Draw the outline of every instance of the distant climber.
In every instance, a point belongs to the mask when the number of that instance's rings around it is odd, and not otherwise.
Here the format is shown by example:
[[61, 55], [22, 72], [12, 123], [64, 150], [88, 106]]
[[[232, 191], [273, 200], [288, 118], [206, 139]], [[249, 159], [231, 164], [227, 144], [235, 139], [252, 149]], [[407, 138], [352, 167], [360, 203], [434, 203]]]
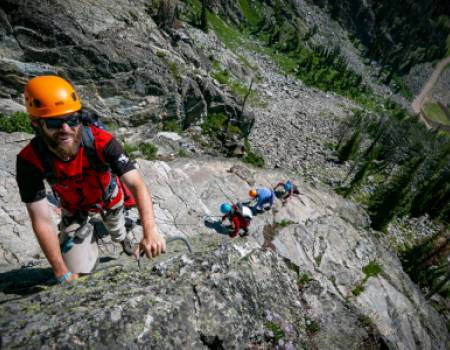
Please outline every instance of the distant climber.
[[[89, 217], [94, 213], [100, 213], [103, 221], [113, 240], [120, 243], [126, 253], [138, 255], [141, 250], [150, 258], [158, 255], [165, 251], [165, 240], [157, 232], [150, 193], [141, 176], [124, 152], [121, 145], [112, 135], [90, 123], [84, 123], [82, 106], [79, 97], [70, 83], [57, 76], [39, 76], [30, 80], [25, 87], [25, 104], [32, 124], [36, 131], [36, 137], [17, 155], [16, 176], [21, 198], [26, 205], [36, 237], [53, 270], [54, 275], [61, 283], [72, 282], [78, 277], [78, 273], [91, 273], [97, 262], [97, 246], [91, 230], [86, 227]], [[125, 229], [124, 207], [125, 189], [124, 184], [128, 187], [138, 207], [144, 235], [137, 250], [137, 244]], [[47, 181], [60, 201], [62, 208], [61, 231], [59, 238], [51, 217], [43, 180]]]
[[275, 196], [273, 191], [271, 189], [262, 187], [263, 188], [255, 188], [250, 190], [249, 193], [250, 198], [251, 196], [251, 201], [256, 201], [256, 203], [253, 207], [252, 209], [258, 212], [271, 209], [272, 206], [274, 201]]
[[[242, 238], [249, 234], [248, 228], [250, 224], [252, 218], [252, 214], [250, 208], [239, 203], [231, 205], [227, 203], [223, 203], [220, 207], [220, 211], [224, 214], [222, 218], [222, 224], [227, 218], [231, 225], [232, 232], [229, 233], [230, 238], [234, 238], [239, 234]], [[240, 232], [242, 228], [242, 234]]]
[[[294, 194], [299, 194], [299, 192], [298, 187], [294, 184], [292, 180], [288, 180], [285, 182], [279, 182], [273, 189], [277, 195], [278, 198], [282, 201], [283, 205], [287, 202], [288, 198], [289, 198]], [[280, 186], [281, 187], [281, 191], [277, 191], [277, 190]]]

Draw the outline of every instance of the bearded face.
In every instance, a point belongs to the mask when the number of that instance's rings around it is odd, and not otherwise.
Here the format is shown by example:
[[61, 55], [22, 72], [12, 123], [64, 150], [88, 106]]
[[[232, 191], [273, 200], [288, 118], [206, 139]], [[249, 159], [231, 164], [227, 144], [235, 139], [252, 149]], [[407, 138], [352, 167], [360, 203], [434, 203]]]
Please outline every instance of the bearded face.
[[81, 144], [82, 129], [80, 125], [72, 127], [65, 123], [58, 129], [49, 129], [44, 122], [41, 121], [39, 129], [42, 136], [45, 142], [51, 151], [59, 158], [64, 161], [68, 161], [74, 158], [78, 152]]

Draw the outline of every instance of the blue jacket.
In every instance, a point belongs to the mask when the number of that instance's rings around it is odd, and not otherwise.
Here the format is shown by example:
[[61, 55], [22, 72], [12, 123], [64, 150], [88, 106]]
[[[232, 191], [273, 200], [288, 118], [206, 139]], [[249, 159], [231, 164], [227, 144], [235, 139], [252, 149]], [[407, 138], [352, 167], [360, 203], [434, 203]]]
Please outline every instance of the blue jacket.
[[270, 202], [272, 205], [273, 201], [273, 198], [274, 194], [270, 189], [266, 188], [259, 188], [256, 190], [257, 194], [257, 201], [256, 205], [257, 207], [261, 207], [264, 204]]

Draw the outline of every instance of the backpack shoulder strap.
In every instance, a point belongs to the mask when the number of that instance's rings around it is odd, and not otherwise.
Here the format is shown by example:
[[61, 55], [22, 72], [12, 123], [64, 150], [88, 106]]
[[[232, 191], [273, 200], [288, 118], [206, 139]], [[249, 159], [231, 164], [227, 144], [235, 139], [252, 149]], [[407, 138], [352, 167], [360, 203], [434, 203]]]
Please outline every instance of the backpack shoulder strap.
[[104, 172], [110, 169], [108, 165], [106, 164], [98, 157], [97, 152], [95, 145], [95, 139], [91, 129], [88, 125], [83, 125], [82, 136], [82, 144], [89, 162], [89, 165], [95, 170], [100, 172]]
[[245, 216], [243, 214], [242, 204], [241, 202], [237, 202], [236, 205], [236, 210], [237, 214], [241, 216], [241, 217]]

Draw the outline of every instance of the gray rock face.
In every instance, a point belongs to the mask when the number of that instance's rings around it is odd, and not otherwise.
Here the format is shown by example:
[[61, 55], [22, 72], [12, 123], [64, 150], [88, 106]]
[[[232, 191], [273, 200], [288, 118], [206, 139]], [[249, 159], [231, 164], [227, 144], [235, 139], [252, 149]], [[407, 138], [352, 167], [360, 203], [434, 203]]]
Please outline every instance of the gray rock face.
[[314, 176], [325, 182], [333, 185], [341, 179], [345, 173], [345, 168], [337, 163], [332, 148], [337, 142], [337, 130], [340, 122], [350, 113], [350, 109], [356, 107], [351, 101], [331, 93], [325, 93], [307, 88], [299, 82], [286, 77], [276, 71], [270, 62], [261, 57], [257, 57], [261, 70], [266, 78], [264, 83], [255, 85], [258, 90], [265, 95], [268, 106], [264, 109], [256, 107], [252, 110], [257, 117], [249, 137], [250, 144], [263, 155], [268, 166], [274, 168], [285, 168], [309, 178]]
[[[328, 349], [370, 348], [415, 349], [444, 349], [449, 339], [444, 322], [402, 271], [399, 261], [386, 243], [370, 231], [367, 215], [358, 207], [317, 185], [319, 179], [332, 185], [344, 177], [345, 168], [337, 166], [330, 148], [335, 141], [335, 125], [356, 106], [346, 99], [309, 88], [279, 73], [275, 65], [261, 55], [239, 52], [257, 67], [261, 80], [253, 84], [266, 106], [246, 105], [245, 110], [226, 88], [208, 76], [210, 54], [220, 59], [221, 65], [247, 86], [254, 72], [240, 63], [242, 59], [222, 45], [215, 36], [191, 28], [162, 31], [148, 14], [148, 1], [64, 1], [42, 2], [3, 0], [0, 7], [0, 113], [15, 110], [18, 106], [3, 101], [20, 101], [23, 87], [29, 77], [39, 74], [59, 74], [72, 79], [88, 107], [126, 127], [116, 131], [119, 137], [132, 144], [153, 141], [167, 158], [184, 149], [190, 154], [201, 153], [184, 135], [161, 133], [156, 124], [173, 119], [198, 137], [205, 113], [225, 113], [248, 134], [252, 147], [263, 155], [270, 168], [285, 168], [293, 173], [270, 170], [258, 171], [234, 161], [204, 158], [166, 162], [137, 161], [152, 192], [158, 229], [166, 237], [180, 235], [193, 241], [194, 254], [186, 254], [170, 245], [168, 254], [147, 265], [139, 273], [134, 261], [106, 251], [100, 271], [71, 288], [52, 286], [51, 273], [33, 234], [24, 205], [20, 200], [14, 178], [15, 155], [32, 136], [24, 134], [0, 134], [0, 272], [0, 347], [45, 348], [77, 347], [223, 349], [311, 348]], [[292, 176], [300, 188], [300, 195], [252, 219], [249, 237], [230, 240], [219, 223], [220, 203], [244, 200], [250, 187], [272, 185]], [[305, 2], [296, 1], [308, 23], [314, 24], [319, 17], [323, 27], [329, 26], [329, 18], [311, 11]], [[237, 13], [236, 1], [213, 1], [211, 8], [222, 13]], [[345, 45], [343, 52], [356, 71], [366, 72], [356, 54]], [[376, 276], [369, 276], [363, 271], [373, 262], [382, 269]], [[337, 38], [333, 28], [325, 36], [312, 38], [325, 43]], [[225, 140], [234, 151], [241, 148], [240, 140]], [[230, 20], [239, 23], [237, 15]], [[317, 184], [306, 184], [305, 178]]]
[[[152, 192], [158, 229], [166, 237], [180, 235], [192, 239], [195, 253], [187, 254], [169, 247], [169, 254], [152, 263], [144, 263], [144, 271], [138, 272], [134, 261], [123, 257], [112, 262], [117, 268], [100, 264], [101, 271], [68, 289], [53, 287], [20, 301], [6, 301], [1, 307], [0, 328], [3, 346], [54, 347], [71, 344], [83, 347], [111, 346], [116, 347], [170, 348], [182, 346], [191, 349], [216, 347], [230, 349], [255, 346], [291, 349], [307, 346], [323, 349], [375, 346], [403, 349], [444, 349], [448, 336], [444, 323], [435, 310], [429, 306], [417, 288], [403, 272], [396, 256], [368, 230], [369, 221], [362, 209], [317, 185], [309, 185], [295, 177], [301, 193], [283, 205], [277, 200], [272, 210], [253, 217], [249, 237], [231, 240], [225, 235], [216, 221], [220, 215], [219, 206], [224, 201], [245, 200], [250, 184], [269, 186], [289, 176], [283, 172], [269, 171], [260, 172], [231, 161], [220, 160], [153, 162], [138, 160], [140, 170]], [[4, 273], [2, 300], [7, 300], [19, 289]], [[366, 278], [362, 269], [372, 261], [380, 265], [382, 273]], [[5, 191], [11, 196], [17, 191], [12, 179]], [[22, 205], [18, 205], [19, 214], [26, 228], [26, 214]], [[10, 247], [10, 255], [28, 254]], [[358, 294], [352, 292], [358, 285], [363, 289]], [[6, 242], [14, 234], [6, 231]]]
[[28, 142], [33, 136], [23, 133], [7, 134], [0, 131], [0, 143], [2, 151], [0, 154], [0, 258], [0, 271], [9, 270], [11, 266], [24, 265], [40, 257], [41, 252], [31, 228], [25, 206], [21, 203], [18, 190], [15, 179], [15, 156]]
[[25, 112], [25, 107], [22, 105], [9, 99], [0, 99], [0, 111], [3, 113], [8, 114], [6, 115], [16, 112]]
[[[21, 100], [23, 88], [29, 78], [36, 75], [57, 74], [68, 78], [75, 84], [85, 106], [91, 108], [107, 119], [112, 117], [119, 125], [138, 126], [161, 121], [165, 118], [175, 118], [184, 128], [201, 123], [207, 112], [226, 111], [230, 116], [241, 118], [235, 99], [230, 93], [210, 86], [210, 80], [200, 67], [209, 65], [208, 59], [193, 45], [187, 32], [180, 29], [173, 34], [170, 27], [167, 32], [159, 28], [147, 12], [147, 1], [138, 0], [131, 3], [122, 0], [113, 4], [108, 1], [57, 1], [51, 4], [36, 2], [20, 2], [5, 0], [0, 7], [0, 34], [2, 38], [0, 42], [0, 97]], [[9, 111], [0, 104], [0, 113]], [[183, 36], [170, 37], [181, 31]]]

